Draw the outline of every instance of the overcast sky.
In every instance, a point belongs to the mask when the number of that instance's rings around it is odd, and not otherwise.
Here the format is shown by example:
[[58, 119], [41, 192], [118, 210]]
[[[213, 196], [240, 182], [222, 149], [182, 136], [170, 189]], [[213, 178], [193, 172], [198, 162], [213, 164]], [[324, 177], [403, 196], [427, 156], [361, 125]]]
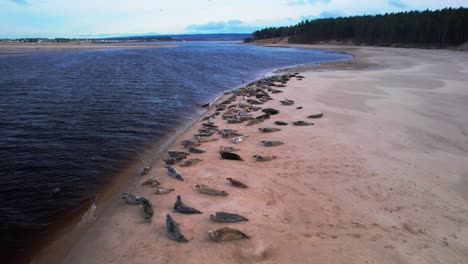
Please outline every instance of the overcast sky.
[[412, 10], [437, 9], [448, 7], [468, 7], [468, 0], [0, 0], [0, 38], [39, 37], [82, 37], [155, 33], [162, 34], [201, 33], [250, 33], [255, 30], [268, 26], [275, 26], [292, 25], [304, 19], [395, 12]]

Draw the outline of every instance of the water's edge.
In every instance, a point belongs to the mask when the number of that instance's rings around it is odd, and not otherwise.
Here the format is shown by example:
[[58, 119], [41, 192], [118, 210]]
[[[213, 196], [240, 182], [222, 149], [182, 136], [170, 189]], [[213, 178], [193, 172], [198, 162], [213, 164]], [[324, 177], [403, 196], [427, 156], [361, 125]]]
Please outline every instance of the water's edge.
[[[318, 65], [342, 61], [348, 61], [356, 59], [354, 55], [346, 52], [339, 52], [352, 56], [348, 59], [322, 62], [317, 62], [306, 64], [295, 64], [287, 66], [267, 69], [255, 74], [242, 85], [227, 89], [223, 92], [214, 94], [211, 100], [209, 108], [204, 109], [200, 108], [190, 119], [189, 121], [176, 128], [174, 133], [149, 145], [142, 155], [138, 157], [126, 168], [112, 177], [107, 184], [103, 185], [96, 194], [96, 199], [93, 201], [85, 201], [85, 203], [77, 207], [76, 213], [50, 228], [50, 238], [42, 245], [35, 246], [32, 250], [30, 263], [38, 264], [43, 263], [60, 263], [72, 248], [76, 244], [80, 241], [85, 233], [103, 216], [108, 212], [120, 204], [119, 196], [123, 191], [135, 188], [141, 178], [140, 171], [143, 167], [151, 165], [157, 160], [161, 159], [163, 155], [175, 141], [195, 124], [201, 121], [206, 114], [214, 109], [214, 105], [226, 99], [230, 96], [226, 94], [249, 83], [263, 78], [268, 76], [277, 75], [288, 72], [304, 70], [307, 66]], [[320, 49], [322, 51], [336, 53], [336, 51]], [[305, 71], [317, 71], [314, 69]]]

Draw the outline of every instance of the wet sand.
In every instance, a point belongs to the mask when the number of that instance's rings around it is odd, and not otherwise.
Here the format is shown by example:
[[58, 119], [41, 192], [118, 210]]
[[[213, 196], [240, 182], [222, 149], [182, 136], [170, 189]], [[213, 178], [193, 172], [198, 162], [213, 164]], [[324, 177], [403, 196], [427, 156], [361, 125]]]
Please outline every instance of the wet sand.
[[[465, 116], [468, 111], [468, 53], [455, 51], [333, 46], [312, 46], [352, 53], [355, 57], [353, 61], [291, 69], [287, 71], [305, 71], [303, 80], [292, 79], [280, 93], [271, 95], [273, 99], [260, 107], [280, 109], [280, 113], [258, 125], [228, 124], [218, 116], [214, 123], [221, 128], [231, 128], [250, 136], [244, 142], [234, 145], [216, 133], [212, 136], [220, 140], [201, 144], [204, 154], [191, 154], [188, 158], [202, 158], [202, 162], [191, 167], [176, 166], [185, 177], [184, 183], [168, 177], [162, 160], [155, 162], [149, 174], [137, 179], [124, 190], [148, 198], [153, 204], [154, 216], [151, 225], [144, 222], [141, 206], [126, 205], [117, 197], [94, 222], [87, 227], [71, 249], [62, 255], [47, 253], [38, 258], [36, 263], [45, 263], [60, 259], [64, 263], [369, 263], [468, 263], [468, 120]], [[237, 228], [250, 235], [252, 239], [217, 243], [210, 241], [207, 231], [226, 226]], [[182, 233], [189, 239], [190, 243], [178, 243], [167, 238], [165, 227], [165, 216], [168, 212], [179, 223]], [[211, 223], [209, 215], [217, 211], [228, 211], [246, 216], [251, 221], [232, 224]], [[172, 208], [177, 195], [181, 195], [186, 204], [201, 210], [204, 214], [186, 215], [173, 212]], [[156, 195], [149, 186], [139, 186], [143, 181], [155, 175], [162, 186], [177, 189], [168, 195]], [[200, 182], [229, 192], [229, 196], [221, 197], [198, 194], [192, 187]], [[237, 152], [245, 161], [221, 160], [218, 152], [221, 145], [241, 148]], [[170, 145], [169, 150], [184, 150], [179, 141], [192, 138], [202, 124], [198, 121]], [[277, 126], [272, 123], [277, 120], [291, 122], [301, 120], [314, 122], [315, 126]], [[234, 188], [225, 180], [227, 176], [238, 179], [250, 185], [248, 189]], [[274, 161], [258, 162], [251, 158], [255, 154], [279, 156]], [[264, 139], [284, 141], [284, 145], [267, 148], [259, 143]], [[265, 126], [282, 128], [279, 132], [264, 134], [257, 129]], [[295, 105], [285, 106], [278, 102], [285, 98], [294, 99]], [[305, 117], [322, 112], [326, 115], [321, 119], [312, 120]], [[205, 116], [215, 111], [211, 108]]]

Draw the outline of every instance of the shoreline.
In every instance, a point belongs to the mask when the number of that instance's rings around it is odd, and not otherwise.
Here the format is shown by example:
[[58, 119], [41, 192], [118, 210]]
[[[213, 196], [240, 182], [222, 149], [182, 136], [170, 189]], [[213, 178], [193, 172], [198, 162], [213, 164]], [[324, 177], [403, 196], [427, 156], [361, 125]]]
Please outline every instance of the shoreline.
[[[408, 250], [413, 250], [412, 253], [419, 257], [431, 257], [432, 255], [425, 253], [425, 255], [420, 252], [415, 253], [412, 247], [406, 248], [413, 245], [415, 243], [411, 242], [402, 246], [403, 245], [387, 242], [392, 240], [385, 237], [388, 235], [392, 237], [388, 234], [395, 235], [394, 232], [392, 234], [392, 227], [387, 223], [378, 221], [379, 218], [375, 218], [375, 215], [371, 216], [375, 222], [363, 221], [367, 223], [361, 223], [362, 221], [355, 219], [362, 219], [356, 215], [362, 214], [365, 215], [365, 212], [364, 212], [355, 206], [351, 206], [352, 202], [356, 202], [355, 197], [348, 202], [343, 201], [343, 197], [336, 193], [335, 192], [335, 188], [339, 188], [342, 192], [347, 190], [348, 186], [341, 187], [343, 184], [329, 177], [340, 172], [334, 170], [333, 166], [340, 166], [340, 168], [346, 171], [346, 175], [352, 178], [358, 171], [363, 174], [363, 176], [357, 177], [355, 181], [359, 181], [363, 178], [369, 181], [373, 182], [373, 178], [377, 177], [374, 172], [366, 171], [366, 169], [370, 169], [374, 166], [366, 166], [366, 164], [361, 162], [360, 158], [364, 155], [365, 157], [366, 151], [362, 152], [364, 153], [354, 151], [346, 148], [347, 145], [352, 145], [347, 138], [343, 138], [343, 135], [338, 132], [329, 131], [332, 126], [338, 127], [343, 126], [349, 131], [350, 127], [346, 126], [351, 123], [356, 122], [356, 115], [359, 115], [359, 111], [369, 111], [365, 108], [369, 106], [362, 106], [358, 107], [354, 106], [353, 111], [348, 108], [342, 108], [343, 113], [335, 113], [331, 112], [330, 120], [324, 119], [325, 127], [320, 129], [320, 125], [316, 129], [320, 132], [318, 137], [326, 141], [328, 140], [326, 134], [322, 133], [330, 133], [334, 136], [336, 136], [340, 139], [339, 145], [337, 146], [346, 147], [344, 152], [348, 154], [352, 153], [357, 158], [350, 160], [350, 157], [344, 156], [340, 153], [330, 152], [329, 148], [334, 148], [333, 145], [328, 144], [328, 145], [321, 146], [322, 143], [316, 141], [317, 136], [309, 138], [315, 143], [313, 144], [318, 144], [319, 149], [326, 152], [325, 157], [330, 160], [336, 159], [335, 155], [341, 158], [347, 159], [347, 164], [337, 164], [330, 167], [325, 166], [323, 169], [321, 165], [316, 165], [314, 159], [322, 160], [324, 162], [322, 155], [318, 153], [312, 149], [312, 160], [305, 159], [302, 161], [311, 162], [312, 166], [314, 169], [312, 170], [305, 168], [301, 173], [310, 173], [315, 176], [315, 168], [319, 170], [320, 179], [314, 179], [314, 183], [307, 182], [308, 180], [304, 178], [290, 175], [285, 174], [285, 172], [280, 170], [277, 165], [270, 165], [275, 163], [277, 161], [273, 161], [269, 164], [256, 164], [249, 161], [246, 166], [249, 172], [253, 175], [261, 176], [267, 179], [267, 182], [263, 179], [258, 178], [252, 179], [243, 173], [241, 172], [241, 176], [251, 182], [260, 183], [268, 185], [267, 191], [265, 193], [259, 189], [255, 188], [252, 191], [256, 194], [253, 196], [262, 201], [266, 198], [266, 206], [277, 205], [280, 209], [277, 210], [270, 207], [270, 210], [273, 210], [272, 223], [267, 224], [263, 226], [257, 222], [258, 220], [263, 219], [261, 215], [259, 216], [253, 216], [252, 222], [256, 221], [257, 223], [252, 223], [253, 227], [251, 226], [246, 230], [253, 232], [256, 236], [257, 240], [245, 244], [241, 243], [235, 243], [228, 245], [226, 243], [225, 248], [217, 245], [216, 246], [212, 244], [201, 236], [196, 223], [186, 222], [193, 218], [183, 219], [186, 218], [178, 214], [174, 215], [178, 221], [182, 222], [182, 230], [187, 230], [189, 236], [193, 241], [195, 245], [194, 246], [190, 245], [190, 253], [198, 255], [197, 261], [190, 262], [192, 263], [206, 262], [211, 263], [215, 263], [218, 261], [224, 260], [230, 263], [236, 263], [244, 261], [248, 262], [252, 261], [256, 259], [263, 260], [263, 258], [270, 260], [281, 260], [285, 257], [284, 253], [287, 249], [280, 250], [280, 245], [283, 245], [284, 241], [282, 240], [273, 239], [273, 240], [264, 238], [262, 239], [257, 237], [268, 236], [268, 234], [261, 230], [265, 228], [271, 228], [275, 227], [285, 231], [282, 231], [277, 235], [279, 236], [285, 232], [287, 234], [290, 232], [287, 227], [291, 224], [298, 225], [302, 228], [312, 225], [317, 227], [312, 227], [311, 231], [305, 231], [304, 237], [292, 239], [293, 244], [297, 242], [304, 243], [310, 243], [314, 244], [314, 247], [318, 247], [326, 252], [333, 252], [333, 248], [340, 244], [338, 242], [349, 243], [356, 243], [356, 239], [372, 237], [372, 235], [377, 235], [386, 238], [382, 243], [381, 238], [374, 240], [365, 240], [364, 244], [373, 249], [371, 252], [367, 251], [368, 254], [362, 257], [367, 257], [371, 256], [371, 259], [379, 259], [377, 254], [383, 254], [388, 257], [394, 261], [401, 262], [405, 257], [403, 253], [403, 255], [398, 252]], [[114, 199], [112, 208], [107, 208], [103, 214], [109, 213], [105, 216], [102, 217], [105, 219], [99, 219], [100, 224], [96, 222], [92, 231], [87, 232], [87, 234], [82, 236], [73, 249], [67, 253], [68, 256], [64, 259], [69, 261], [73, 260], [74, 263], [84, 263], [87, 261], [93, 260], [92, 261], [87, 263], [94, 263], [93, 261], [102, 263], [102, 261], [107, 262], [112, 259], [118, 262], [124, 262], [129, 260], [128, 257], [131, 256], [139, 262], [145, 263], [154, 261], [154, 255], [155, 251], [147, 251], [143, 249], [147, 248], [149, 249], [152, 248], [165, 248], [168, 252], [158, 252], [164, 256], [159, 256], [155, 259], [160, 260], [172, 260], [172, 258], [167, 259], [167, 254], [179, 252], [178, 248], [182, 249], [184, 247], [172, 241], [167, 241], [167, 239], [164, 235], [164, 230], [159, 226], [162, 226], [161, 217], [164, 213], [158, 211], [166, 211], [168, 203], [173, 200], [174, 195], [160, 196], [155, 196], [148, 190], [138, 186], [138, 182], [139, 182], [144, 179], [141, 179], [140, 180], [134, 181], [132, 185], [127, 188], [129, 190], [135, 190], [139, 194], [143, 193], [147, 197], [153, 200], [157, 201], [157, 206], [156, 210], [157, 218], [153, 220], [153, 225], [150, 225], [154, 228], [146, 229], [150, 228], [137, 220], [134, 220], [134, 217], [138, 219], [139, 215], [132, 210], [121, 203], [121, 202]], [[350, 79], [349, 74], [347, 75], [345, 71], [352, 72], [358, 72], [362, 75], [366, 71], [366, 76], [370, 75], [369, 79], [373, 73], [369, 69], [369, 65], [371, 69], [376, 65], [381, 65], [382, 68], [377, 68], [374, 70], [379, 71], [395, 71], [402, 68], [407, 68], [410, 63], [409, 61], [407, 66], [403, 62], [402, 65], [395, 65], [394, 66], [395, 62], [390, 62], [375, 60], [375, 56], [371, 56], [365, 51], [369, 52], [369, 50], [380, 50], [383, 48], [359, 47], [360, 53], [351, 61], [355, 61], [352, 63], [332, 63], [328, 65], [324, 65], [322, 69], [318, 66], [301, 67], [297, 68], [288, 69], [286, 70], [292, 71], [311, 70], [315, 70], [306, 74], [306, 81], [298, 82], [293, 83], [292, 86], [296, 88], [300, 87], [301, 91], [304, 92], [305, 87], [303, 87], [306, 82], [311, 78], [319, 76], [324, 80], [326, 80], [322, 78], [328, 78], [331, 76], [335, 77], [344, 75], [349, 76], [344, 79]], [[312, 192], [312, 194], [305, 194], [303, 190], [298, 193], [299, 197], [309, 197], [307, 196], [312, 195], [314, 202], [310, 201], [312, 204], [311, 209], [315, 213], [307, 213], [306, 216], [312, 215], [323, 214], [327, 216], [328, 220], [323, 219], [321, 220], [314, 219], [309, 221], [311, 223], [303, 223], [299, 224], [298, 221], [297, 215], [293, 216], [285, 216], [282, 211], [284, 206], [287, 203], [283, 200], [285, 199], [289, 201], [297, 201], [300, 205], [300, 200], [295, 200], [299, 198], [297, 197], [290, 198], [286, 199], [280, 193], [284, 192], [284, 188], [288, 189], [289, 188], [294, 188], [290, 190], [301, 189], [301, 185], [292, 187], [285, 188], [291, 184], [289, 179], [295, 179], [295, 181], [301, 183], [305, 181], [307, 184], [303, 187]], [[221, 161], [216, 160], [217, 155], [216, 152], [216, 146], [221, 144], [221, 142], [216, 143], [205, 143], [202, 145], [204, 148], [205, 144], [211, 151], [215, 153], [214, 155], [210, 155], [208, 158], [213, 164], [208, 165], [209, 168], [201, 168], [205, 165], [201, 164], [183, 171], [188, 171], [188, 174], [195, 174], [190, 176], [191, 177], [198, 176], [198, 181], [202, 180], [212, 182], [216, 180], [216, 184], [220, 185], [220, 182], [217, 176], [209, 171], [212, 170], [215, 172], [221, 173], [221, 171], [215, 167], [212, 167]], [[210, 109], [205, 112], [198, 120], [194, 122], [192, 126], [187, 127], [187, 130], [179, 134], [176, 138], [165, 150], [173, 148], [174, 149], [182, 149], [177, 143], [182, 139], [186, 139], [190, 138], [187, 135], [194, 132], [196, 124], [198, 124], [200, 119], [213, 111], [211, 106]], [[177, 182], [171, 181], [166, 175], [165, 171], [160, 168], [162, 163], [163, 162], [159, 161], [154, 164], [153, 168], [150, 173], [152, 177], [155, 174], [158, 180], [162, 181], [165, 187], [171, 187], [171, 185], [175, 185], [179, 186]], [[416, 235], [419, 231], [416, 229], [420, 226], [414, 223], [409, 220], [402, 224], [401, 229], [397, 224], [395, 232], [408, 232], [410, 236], [406, 235], [405, 239], [408, 241], [412, 241], [416, 238], [415, 233]], [[182, 193], [189, 193], [190, 199], [190, 204], [202, 204], [211, 208], [213, 208], [214, 204], [211, 204], [210, 200], [223, 201], [216, 198], [203, 198], [196, 194], [192, 194], [187, 186], [182, 186], [181, 189], [183, 189]], [[205, 252], [206, 253], [195, 253], [191, 250], [200, 250], [199, 246], [203, 246], [214, 247], [225, 252], [230, 252], [239, 255], [240, 259], [233, 257], [227, 258], [229, 259], [220, 258], [221, 256], [215, 253], [210, 254]], [[311, 248], [304, 248], [304, 246], [299, 246], [295, 248], [291, 246], [288, 246], [289, 250], [294, 251], [306, 256], [308, 261], [316, 260], [320, 260], [324, 261], [331, 260], [324, 254], [319, 255], [315, 257], [315, 258], [306, 252]], [[369, 193], [366, 193], [365, 183], [364, 185], [361, 181], [357, 187], [350, 188], [351, 192], [350, 195], [356, 194], [362, 199], [367, 200], [372, 198], [373, 193], [379, 193], [375, 190], [371, 190], [373, 191]], [[132, 233], [128, 238], [131, 242], [123, 241], [122, 245], [114, 244], [118, 241], [106, 241], [114, 239], [117, 231], [124, 234], [128, 233], [129, 230], [136, 229]], [[277, 171], [276, 177], [268, 176], [258, 171], [258, 168], [252, 168], [252, 166], [259, 167], [265, 169], [274, 166], [274, 168], [269, 168], [273, 171]], [[93, 238], [99, 241], [93, 241], [90, 243], [96, 245], [100, 245], [102, 250], [103, 251], [109, 250], [110, 252], [100, 252], [100, 250], [93, 250], [93, 246], [87, 246], [85, 242], [86, 238]], [[251, 218], [250, 215], [255, 213], [249, 211], [249, 210], [243, 209], [238, 204], [233, 201], [228, 202], [232, 208], [237, 208], [241, 212], [245, 212], [249, 214], [249, 218]], [[344, 230], [349, 230], [350, 234], [348, 235], [345, 233], [342, 234], [339, 232], [333, 235], [328, 234], [330, 230], [339, 229], [340, 226], [343, 226]], [[350, 212], [345, 208], [343, 208], [343, 204], [349, 206], [359, 212], [359, 214], [355, 213], [351, 218], [351, 224], [349, 224], [350, 216], [349, 217]], [[320, 98], [320, 100], [314, 102], [320, 105], [324, 105], [324, 100], [329, 102], [331, 98], [322, 95], [322, 97], [317, 97], [317, 95], [314, 95], [315, 99]], [[337, 101], [338, 100], [345, 105], [350, 103], [349, 99], [353, 97], [347, 98], [347, 102], [344, 97], [350, 95], [342, 95], [342, 97], [337, 97]], [[182, 256], [174, 256], [174, 263], [181, 263], [187, 260]], [[344, 260], [346, 260], [346, 254], [338, 254], [337, 258], [339, 263], [345, 263]], [[358, 260], [362, 261], [365, 259], [358, 257], [360, 256], [353, 255], [351, 259], [351, 263], [359, 263]], [[246, 204], [247, 208], [251, 202], [252, 197], [240, 198]], [[105, 228], [106, 225], [103, 225], [103, 223], [115, 224], [120, 223], [124, 223], [130, 226], [123, 226], [120, 224], [111, 227]], [[133, 242], [142, 240], [145, 242], [137, 243], [142, 246], [137, 248], [131, 246], [132, 241]], [[231, 168], [228, 166], [226, 174], [230, 175], [236, 171], [236, 168]], [[298, 136], [299, 138], [303, 138], [307, 134], [303, 134], [299, 129], [294, 136]], [[373, 243], [377, 240], [377, 245], [383, 249], [378, 249], [374, 246], [371, 246], [365, 243], [372, 242]], [[369, 88], [366, 84], [363, 89], [364, 89], [363, 93], [371, 93], [373, 90]], [[92, 255], [89, 255], [91, 259], [81, 258], [79, 256], [84, 253], [89, 253]], [[145, 232], [149, 232], [150, 229], [152, 234], [153, 239], [147, 237], [143, 235]], [[350, 104], [358, 104], [363, 103], [361, 100], [355, 101], [357, 99], [352, 99]], [[397, 206], [392, 207], [390, 205], [388, 210], [394, 211], [398, 210], [399, 213], [402, 209], [394, 209], [399, 207]], [[277, 185], [281, 185], [280, 189], [270, 185], [270, 181], [276, 182]], [[216, 102], [226, 99], [230, 95], [222, 95]], [[428, 236], [433, 233], [427, 231], [423, 231], [420, 235], [421, 236], [425, 235]], [[294, 152], [291, 152], [291, 149], [286, 149], [285, 151], [289, 156], [294, 155]], [[194, 219], [198, 219], [194, 222], [199, 222], [203, 219], [207, 217], [207, 211], [203, 217]], [[286, 96], [281, 93], [279, 96], [275, 96], [276, 100], [277, 99], [281, 98]], [[331, 183], [335, 184], [339, 187], [331, 187], [326, 185]], [[330, 205], [327, 205], [327, 203], [337, 204], [338, 209]], [[383, 96], [378, 93], [372, 92], [376, 94], [369, 98], [375, 98], [375, 96]], [[297, 97], [297, 93], [292, 92], [292, 94], [288, 94], [287, 97], [294, 95]], [[378, 231], [382, 229], [386, 230], [390, 232], [389, 234], [380, 231]], [[323, 204], [321, 201], [322, 195], [326, 197]], [[321, 193], [317, 194], [319, 188], [316, 186], [322, 187]], [[376, 189], [377, 187], [371, 184], [367, 183], [368, 186], [372, 186], [372, 188]], [[291, 93], [290, 86], [284, 90]], [[436, 240], [439, 246], [443, 244], [440, 240]], [[409, 51], [401, 50], [396, 53], [404, 53]], [[366, 157], [366, 162], [370, 162], [368, 161], [373, 159], [369, 157]], [[423, 237], [423, 239], [427, 245], [429, 240]], [[360, 248], [358, 244], [350, 247], [354, 248]], [[351, 50], [350, 52], [358, 50], [359, 49], [348, 48]], [[292, 116], [293, 116], [295, 111], [290, 112], [292, 113], [286, 112]], [[382, 168], [376, 170], [378, 175], [382, 169]], [[122, 251], [126, 252], [124, 255], [117, 253]], [[369, 206], [368, 203], [364, 203], [370, 208], [373, 208], [373, 205]], [[394, 188], [397, 188], [398, 184], [394, 185], [390, 185]], [[43, 258], [42, 260], [36, 263], [45, 263]], [[452, 238], [449, 244], [455, 243]], [[317, 250], [313, 249], [314, 254], [317, 254]], [[345, 178], [344, 181], [345, 183], [350, 184]], [[239, 146], [244, 147], [247, 142], [246, 141], [244, 144]], [[238, 195], [241, 193], [234, 192], [234, 195]], [[110, 212], [108, 211], [119, 211], [119, 213]], [[338, 124], [332, 122], [338, 120], [339, 120]], [[225, 125], [223, 121], [222, 127], [225, 128], [226, 124]], [[318, 205], [315, 199], [319, 200], [320, 202]], [[362, 205], [362, 201], [356, 204], [358, 205]], [[335, 69], [335, 71], [327, 71], [330, 69]], [[318, 110], [317, 107], [312, 106], [312, 108]], [[289, 159], [288, 162], [291, 163], [295, 163]], [[321, 245], [321, 243], [326, 241], [325, 245]], [[333, 82], [333, 79], [328, 80], [328, 82]], [[111, 248], [118, 251], [112, 252]], [[385, 192], [384, 189], [380, 189], [381, 192]], [[206, 228], [206, 222], [202, 225]], [[457, 259], [463, 256], [457, 255]], [[343, 118], [343, 115], [348, 116], [347, 118]], [[313, 133], [314, 129], [311, 130], [307, 130]], [[201, 174], [208, 174], [208, 176], [200, 175]], [[391, 50], [390, 53], [395, 52], [395, 50]], [[231, 127], [239, 127], [237, 126], [229, 125]], [[399, 189], [403, 187], [399, 187], [398, 191], [404, 191]], [[397, 251], [395, 252], [387, 253], [389, 251]], [[252, 146], [255, 149], [260, 147]], [[284, 176], [288, 179], [287, 181], [285, 181]], [[179, 189], [177, 186], [176, 189], [179, 193]], [[328, 225], [332, 225], [325, 228], [326, 224]], [[436, 245], [430, 244], [433, 248]], [[216, 122], [220, 122], [219, 117]], [[284, 137], [288, 135], [280, 134]], [[195, 181], [190, 180], [190, 184]], [[227, 188], [224, 184], [222, 188]], [[242, 226], [236, 225], [236, 227], [244, 227]], [[255, 232], [253, 231], [258, 231], [260, 235]], [[356, 251], [352, 251], [347, 253], [357, 252]], [[359, 145], [361, 149], [364, 146]], [[388, 170], [385, 167], [383, 171]], [[362, 197], [371, 197], [366, 199]], [[193, 198], [194, 199], [199, 200], [194, 202]], [[444, 255], [440, 255], [439, 257], [444, 257]], [[428, 55], [427, 51], [424, 55]], [[325, 70], [322, 72], [317, 70]], [[386, 182], [387, 178], [383, 178]], [[341, 202], [333, 202], [337, 200]], [[298, 227], [293, 227], [291, 228], [295, 229]], [[412, 233], [414, 237], [410, 237]], [[140, 257], [140, 253], [144, 255]], [[373, 197], [378, 200], [378, 197]], [[253, 208], [250, 205], [250, 210]], [[457, 215], [456, 219], [460, 218]], [[352, 90], [357, 92], [359, 90]], [[145, 179], [149, 177], [144, 176]], [[463, 230], [462, 233], [466, 231], [467, 230]], [[381, 261], [385, 259], [380, 258]], [[313, 46], [312, 48], [318, 48]], [[273, 102], [277, 102], [277, 100], [273, 101]], [[309, 102], [308, 100], [303, 102]], [[255, 134], [253, 137], [257, 137]], [[246, 140], [250, 142], [250, 139]], [[165, 206], [161, 206], [162, 203]], [[264, 211], [261, 208], [260, 211]], [[451, 211], [450, 214], [454, 214]], [[347, 216], [345, 218], [343, 214]], [[425, 230], [424, 228], [419, 230]], [[149, 241], [153, 241], [150, 244]], [[307, 241], [313, 241], [311, 242], [305, 242]], [[349, 246], [351, 244], [345, 244]], [[328, 116], [326, 111], [325, 114]], [[255, 130], [256, 126], [253, 127]], [[291, 138], [288, 139], [293, 141]], [[298, 164], [297, 166], [302, 167]], [[342, 176], [340, 179], [343, 180]], [[344, 67], [344, 72], [342, 67]], [[314, 187], [309, 187], [312, 185]], [[418, 207], [421, 211], [422, 209]], [[337, 220], [333, 218], [338, 218]], [[371, 234], [366, 234], [366, 232]], [[140, 252], [138, 254], [135, 252]], [[157, 224], [155, 223], [157, 220]], [[143, 250], [143, 254], [141, 251]], [[279, 253], [276, 251], [280, 251]], [[169, 196], [170, 198], [166, 197]]]
[[[226, 90], [218, 95], [214, 95], [212, 99], [209, 103], [209, 108], [199, 108], [194, 116], [186, 123], [175, 129], [174, 134], [150, 144], [146, 150], [128, 166], [121, 172], [116, 175], [106, 184], [100, 188], [100, 192], [96, 194], [94, 201], [86, 201], [87, 209], [83, 203], [77, 206], [80, 210], [72, 217], [63, 221], [55, 227], [53, 227], [52, 235], [54, 239], [46, 241], [46, 246], [42, 245], [38, 246], [39, 250], [34, 249], [30, 263], [56, 263], [65, 256], [69, 249], [80, 240], [81, 234], [85, 232], [92, 227], [94, 221], [110, 211], [115, 207], [119, 205], [121, 201], [114, 198], [119, 196], [122, 191], [138, 187], [138, 181], [142, 178], [139, 174], [141, 169], [156, 162], [161, 160], [167, 150], [190, 129], [202, 120], [208, 112], [212, 112], [215, 108], [214, 105], [219, 103], [227, 99], [232, 91], [236, 90], [245, 86], [244, 84]], [[288, 68], [274, 68], [261, 71], [245, 82], [254, 82], [262, 79], [268, 76], [276, 75], [286, 70], [300, 68], [310, 66], [327, 65], [335, 62], [320, 62], [318, 63], [295, 66]], [[348, 60], [338, 61], [338, 63], [344, 63]], [[171, 47], [177, 45], [167, 45]]]

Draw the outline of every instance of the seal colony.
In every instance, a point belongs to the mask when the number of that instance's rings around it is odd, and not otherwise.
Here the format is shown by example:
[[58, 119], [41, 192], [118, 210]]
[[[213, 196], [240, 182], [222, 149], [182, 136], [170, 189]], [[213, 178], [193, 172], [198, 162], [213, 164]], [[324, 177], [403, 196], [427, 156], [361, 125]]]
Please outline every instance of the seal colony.
[[[276, 116], [281, 116], [279, 109], [268, 107], [261, 107], [274, 99], [269, 95], [282, 92], [292, 78], [300, 79], [304, 78], [297, 73], [285, 75], [268, 77], [253, 82], [225, 94], [228, 98], [213, 106], [200, 121], [201, 125], [197, 133], [191, 138], [180, 141], [180, 149], [167, 151], [167, 157], [163, 158], [166, 164], [167, 178], [174, 184], [189, 184], [184, 181], [192, 176], [179, 171], [177, 167], [182, 169], [199, 164], [203, 165], [203, 156], [210, 154], [202, 145], [207, 144], [219, 144], [219, 158], [225, 162], [238, 161], [232, 163], [239, 164], [246, 161], [238, 154], [233, 152], [242, 152], [242, 149], [233, 146], [248, 144], [255, 144], [274, 149], [269, 153], [243, 153], [244, 158], [249, 157], [248, 161], [274, 162], [281, 157], [281, 151], [275, 151], [276, 148], [280, 148], [288, 143], [266, 137], [262, 140], [255, 142], [246, 134], [234, 129], [215, 124], [215, 120], [223, 120], [227, 126], [233, 124], [249, 127], [250, 132], [267, 136], [299, 126], [311, 126], [315, 123], [298, 120], [281, 120]], [[242, 192], [249, 192], [249, 186], [245, 183], [232, 177], [224, 178], [214, 185], [201, 181], [191, 188], [193, 192], [218, 200], [221, 207], [225, 200], [236, 199], [236, 195], [230, 195], [227, 190], [222, 190], [223, 186], [229, 186]], [[215, 242], [219, 242], [244, 239], [250, 239], [251, 236], [238, 229], [230, 227], [208, 229], [208, 238]], [[142, 206], [144, 219], [147, 223], [151, 223], [153, 216], [153, 203], [147, 198], [124, 192], [121, 197], [124, 202], [128, 204]], [[235, 223], [244, 225], [250, 221], [247, 217], [233, 212], [217, 211], [204, 218], [212, 223]], [[181, 232], [180, 224], [167, 212], [165, 222], [168, 239], [185, 243], [190, 241]], [[173, 212], [179, 213], [181, 218], [185, 215], [204, 215], [201, 210], [186, 205], [182, 200], [182, 193], [177, 193], [175, 202], [172, 206]], [[142, 182], [141, 185], [153, 189], [155, 194], [164, 194], [169, 195], [177, 189], [161, 187], [160, 178], [152, 176]], [[272, 119], [276, 119], [272, 123], [282, 127], [292, 123], [294, 126], [280, 128], [267, 126], [257, 127], [257, 125]], [[293, 100], [285, 98], [279, 101], [284, 108], [294, 104]], [[303, 118], [318, 119], [323, 118], [323, 113], [304, 115]], [[151, 165], [139, 172], [142, 176], [151, 175]], [[160, 205], [159, 210], [169, 210], [171, 205]], [[226, 184], [225, 178], [230, 184]], [[263, 150], [268, 148], [258, 148]], [[188, 203], [192, 204], [188, 198]]]

